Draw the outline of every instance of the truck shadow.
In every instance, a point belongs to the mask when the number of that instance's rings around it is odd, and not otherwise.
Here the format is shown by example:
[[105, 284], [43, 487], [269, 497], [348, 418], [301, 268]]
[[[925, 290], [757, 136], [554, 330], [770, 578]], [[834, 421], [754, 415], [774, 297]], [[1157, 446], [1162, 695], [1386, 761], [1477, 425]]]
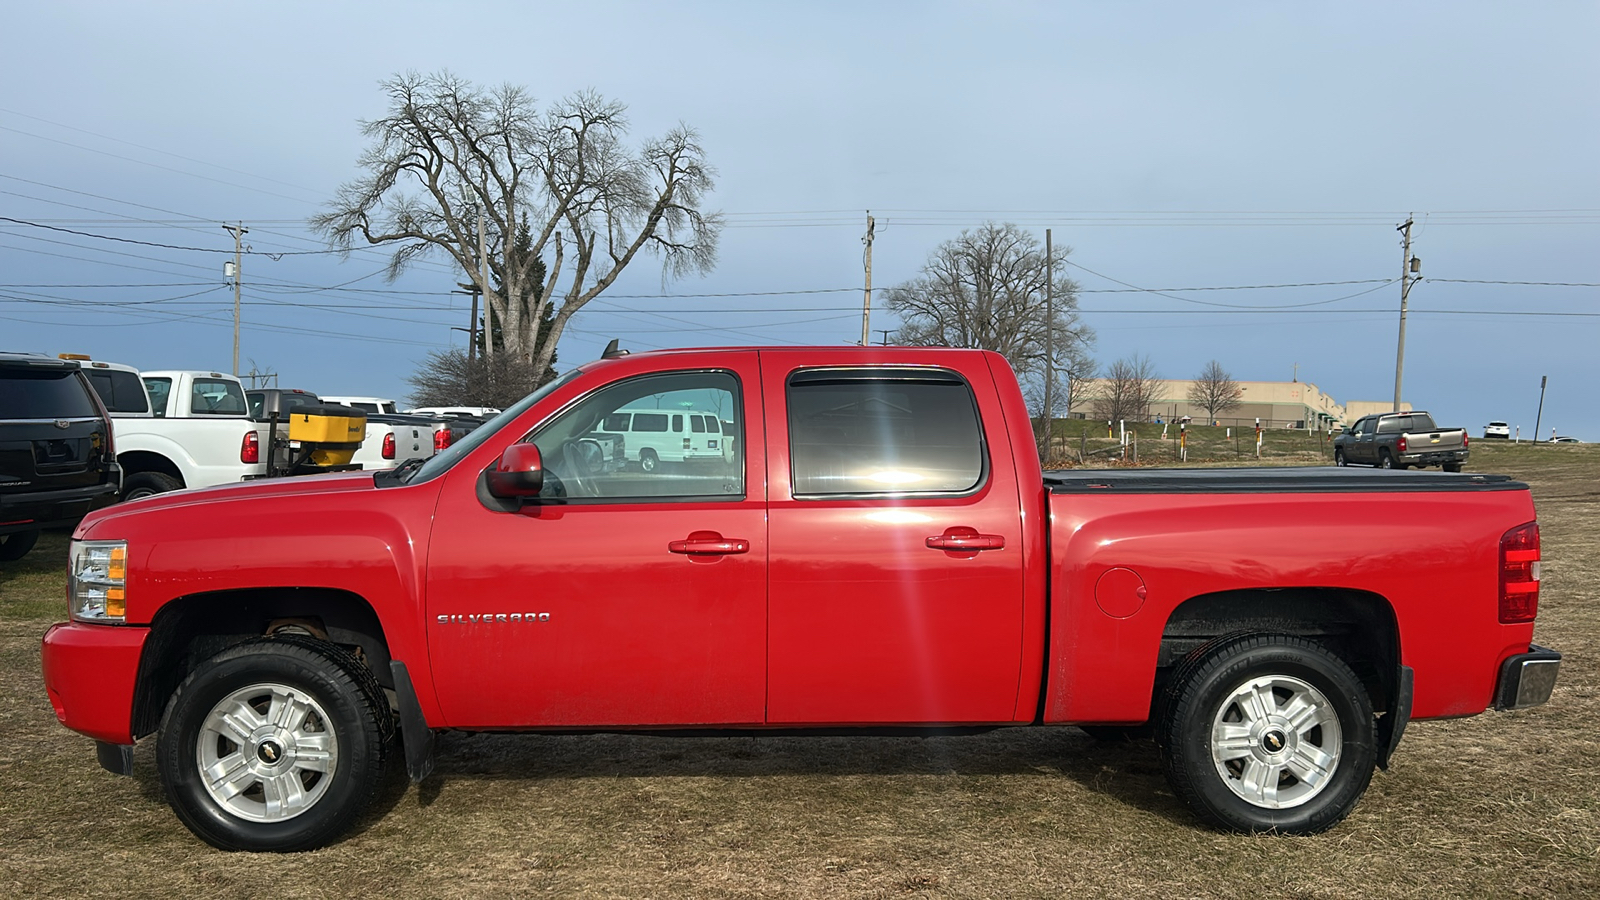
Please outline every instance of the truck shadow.
[[[777, 776], [816, 776], [819, 780], [858, 775], [934, 775], [964, 778], [999, 776], [1065, 778], [1090, 791], [1187, 827], [1197, 823], [1167, 788], [1154, 742], [1101, 743], [1073, 727], [1001, 729], [983, 734], [956, 736], [737, 736], [689, 737], [611, 734], [579, 735], [440, 734], [436, 746], [436, 770], [416, 790], [418, 806], [427, 807], [438, 799], [446, 783], [466, 780], [560, 782], [580, 779], [653, 778], [757, 778]], [[410, 786], [398, 754], [387, 781], [359, 831], [404, 802]]]

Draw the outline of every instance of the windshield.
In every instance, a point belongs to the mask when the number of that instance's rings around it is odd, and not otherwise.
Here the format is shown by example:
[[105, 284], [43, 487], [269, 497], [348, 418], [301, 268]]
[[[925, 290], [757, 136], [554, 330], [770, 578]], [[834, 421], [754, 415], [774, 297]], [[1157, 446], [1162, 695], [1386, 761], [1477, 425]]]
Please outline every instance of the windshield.
[[574, 369], [537, 389], [512, 406], [472, 431], [459, 441], [429, 459], [408, 478], [401, 483], [412, 484], [425, 482], [442, 474], [537, 402], [577, 376], [581, 370]]

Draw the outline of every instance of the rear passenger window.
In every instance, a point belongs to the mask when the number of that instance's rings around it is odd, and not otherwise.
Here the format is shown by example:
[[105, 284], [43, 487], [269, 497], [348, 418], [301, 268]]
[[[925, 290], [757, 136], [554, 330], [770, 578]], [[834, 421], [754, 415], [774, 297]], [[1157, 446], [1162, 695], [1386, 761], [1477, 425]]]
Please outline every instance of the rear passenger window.
[[699, 416], [690, 416], [691, 429], [693, 433], [705, 433], [706, 429], [704, 419]]
[[138, 375], [131, 372], [95, 370], [84, 370], [87, 377], [110, 413], [146, 413], [149, 409], [145, 388]]
[[987, 460], [975, 401], [968, 384], [953, 373], [920, 370], [868, 369], [864, 370], [814, 370], [791, 376], [787, 391], [793, 488], [796, 496], [857, 495], [895, 493], [966, 493], [983, 482]]
[[151, 401], [153, 414], [157, 417], [164, 417], [171, 388], [171, 378], [146, 378], [143, 379]]

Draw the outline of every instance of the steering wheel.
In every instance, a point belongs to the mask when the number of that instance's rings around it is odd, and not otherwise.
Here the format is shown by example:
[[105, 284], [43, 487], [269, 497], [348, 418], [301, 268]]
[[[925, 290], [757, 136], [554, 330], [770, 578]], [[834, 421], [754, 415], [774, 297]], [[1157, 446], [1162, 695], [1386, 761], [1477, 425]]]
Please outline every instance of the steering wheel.
[[598, 445], [591, 441], [569, 440], [563, 442], [561, 446], [563, 467], [574, 493], [584, 496], [601, 496], [594, 480], [596, 472], [593, 464], [602, 453]]

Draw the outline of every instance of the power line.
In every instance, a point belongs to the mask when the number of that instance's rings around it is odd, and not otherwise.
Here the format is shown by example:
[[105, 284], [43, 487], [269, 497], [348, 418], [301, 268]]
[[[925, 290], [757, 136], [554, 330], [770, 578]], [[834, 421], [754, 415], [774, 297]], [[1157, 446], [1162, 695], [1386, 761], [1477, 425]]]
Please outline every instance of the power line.
[[[137, 240], [81, 231], [3, 216], [0, 216], [0, 222], [7, 222], [85, 237], [171, 250], [210, 253], [227, 253], [227, 251], [210, 248], [200, 248]], [[273, 252], [248, 250], [244, 251], [236, 251], [235, 256], [240, 254], [269, 257], [275, 259], [288, 256], [323, 255], [341, 254], [346, 251], [333, 249], [316, 251], [287, 251]]]

